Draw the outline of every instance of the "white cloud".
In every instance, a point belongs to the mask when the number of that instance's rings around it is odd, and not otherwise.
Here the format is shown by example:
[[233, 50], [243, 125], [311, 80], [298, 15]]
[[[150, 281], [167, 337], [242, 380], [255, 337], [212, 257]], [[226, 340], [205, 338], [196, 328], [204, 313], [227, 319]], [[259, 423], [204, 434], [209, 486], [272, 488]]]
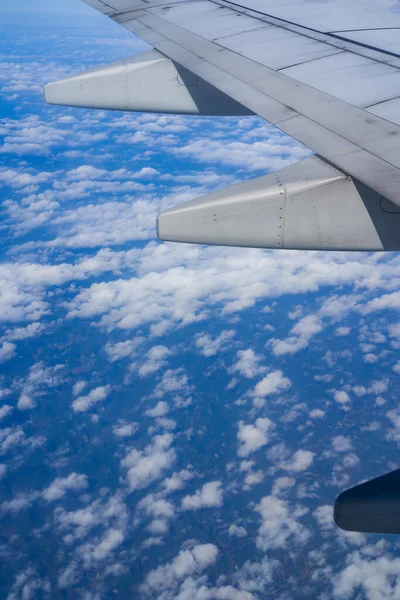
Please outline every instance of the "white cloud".
[[223, 503], [223, 495], [222, 482], [218, 481], [215, 481], [204, 484], [194, 495], [184, 497], [182, 501], [182, 510], [196, 510], [202, 508], [221, 507]]
[[152, 519], [146, 528], [154, 535], [162, 535], [168, 532], [170, 522], [175, 516], [175, 509], [173, 504], [163, 498], [158, 498], [153, 494], [149, 494], [138, 503], [137, 508], [139, 513], [144, 514], [149, 518]]
[[32, 174], [27, 171], [18, 170], [6, 168], [0, 168], [0, 185], [8, 185], [14, 188], [23, 188], [27, 186], [34, 185], [41, 183], [46, 182], [50, 179], [52, 174], [50, 172], [42, 171], [35, 174]]
[[0, 409], [0, 421], [13, 411], [13, 407], [10, 405], [4, 404], [6, 405], [1, 406]]
[[235, 524], [231, 524], [228, 530], [228, 534], [232, 537], [240, 537], [238, 538], [244, 537], [248, 534], [246, 530], [243, 526], [239, 526]]
[[245, 425], [243, 421], [240, 421], [238, 425], [239, 429], [237, 436], [239, 443], [238, 456], [246, 457], [258, 450], [269, 442], [269, 432], [273, 429], [274, 425], [270, 419], [266, 418], [258, 418], [253, 425]]
[[105, 559], [115, 549], [123, 542], [124, 538], [123, 532], [119, 530], [115, 529], [109, 529], [105, 534], [97, 546], [94, 546], [92, 556], [96, 561], [100, 561]]
[[30, 493], [23, 493], [18, 495], [11, 500], [5, 501], [1, 503], [0, 508], [0, 513], [17, 513], [23, 510], [32, 506], [34, 502], [40, 497], [40, 492], [32, 492]]
[[253, 487], [257, 485], [263, 481], [265, 475], [263, 471], [261, 470], [257, 470], [259, 471], [250, 471], [245, 475], [244, 480], [243, 490], [246, 491], [250, 490]]
[[35, 400], [31, 397], [28, 395], [24, 393], [23, 392], [19, 398], [17, 405], [18, 410], [22, 411], [29, 410], [33, 408], [35, 408], [36, 404]]
[[292, 506], [287, 502], [274, 496], [265, 496], [256, 507], [256, 511], [261, 515], [261, 524], [259, 528], [257, 540], [257, 547], [265, 552], [272, 549], [281, 548], [287, 548], [289, 544], [293, 544], [297, 547], [305, 543], [310, 538], [310, 533], [306, 527], [302, 525], [299, 519], [307, 513], [306, 509], [299, 506]]
[[274, 579], [273, 575], [281, 570], [281, 563], [269, 556], [265, 556], [258, 562], [251, 562], [247, 560], [242, 567], [239, 568], [234, 575], [234, 579], [241, 591], [239, 594], [247, 594], [236, 596], [231, 591], [231, 596], [227, 595], [225, 600], [255, 600], [259, 598], [265, 598], [269, 595], [271, 588], [274, 584]]
[[294, 453], [290, 460], [286, 462], [284, 466], [282, 466], [285, 470], [295, 472], [299, 472], [307, 470], [313, 462], [315, 454], [309, 451], [300, 449]]
[[283, 423], [288, 423], [298, 421], [301, 416], [304, 412], [308, 410], [308, 406], [303, 402], [301, 402], [290, 406], [284, 413], [280, 420]]
[[386, 309], [391, 309], [400, 310], [400, 291], [396, 291], [391, 293], [380, 296], [373, 299], [368, 302], [360, 309], [363, 314], [367, 314], [378, 311]]
[[255, 169], [274, 171], [289, 165], [297, 159], [309, 156], [309, 150], [293, 142], [289, 146], [287, 138], [270, 130], [268, 138], [261, 141], [256, 140], [248, 143], [242, 141], [216, 140], [202, 138], [192, 141], [183, 146], [178, 146], [172, 150], [178, 157], [187, 158], [203, 163], [219, 163], [223, 165], [234, 166], [251, 170]]
[[0, 347], [0, 363], [5, 362], [9, 360], [15, 356], [16, 352], [16, 346], [14, 343], [8, 342], [3, 342], [3, 343]]
[[383, 393], [387, 391], [389, 386], [389, 382], [387, 378], [382, 380], [372, 381], [368, 389], [368, 393], [373, 394], [379, 394]]
[[[393, 440], [399, 443], [400, 439], [400, 415], [398, 409], [394, 409], [387, 412], [386, 417], [393, 423], [393, 428], [388, 430], [385, 436], [387, 440]], [[380, 406], [384, 403], [379, 403]]]
[[169, 432], [155, 437], [152, 443], [145, 447], [143, 451], [132, 449], [121, 462], [121, 466], [127, 469], [127, 479], [129, 487], [131, 491], [144, 488], [162, 476], [166, 470], [172, 466], [176, 458], [176, 453], [171, 447], [173, 440], [173, 436]]
[[277, 496], [282, 493], [282, 491], [289, 489], [294, 486], [296, 482], [295, 479], [285, 476], [282, 477], [278, 477], [274, 482], [272, 490], [272, 495]]
[[29, 436], [25, 434], [21, 425], [16, 425], [14, 426], [0, 428], [0, 455], [6, 453], [19, 447], [19, 452], [21, 456], [23, 454], [22, 450], [33, 450], [42, 447], [46, 440], [44, 436], [33, 435]]
[[248, 350], [237, 351], [238, 361], [234, 363], [230, 370], [232, 373], [239, 372], [243, 376], [248, 378], [252, 378], [261, 375], [266, 371], [266, 367], [260, 365], [261, 357], [256, 355], [252, 349], [246, 349]]
[[119, 342], [115, 344], [109, 343], [106, 345], [105, 349], [108, 355], [110, 362], [115, 362], [122, 359], [129, 357], [134, 356], [139, 347], [143, 344], [145, 338], [137, 337], [132, 340], [128, 340], [123, 342]]
[[117, 550], [124, 540], [124, 532], [119, 528], [111, 527], [102, 534], [95, 537], [77, 547], [74, 553], [76, 558], [68, 567], [61, 572], [58, 583], [61, 588], [65, 588], [76, 582], [76, 578], [79, 564], [79, 569], [91, 569], [98, 568], [99, 563], [103, 561], [108, 561], [104, 564], [112, 566], [113, 552]]
[[41, 577], [34, 568], [33, 566], [28, 566], [17, 573], [15, 580], [7, 597], [7, 600], [31, 600], [40, 597], [50, 597], [51, 591], [51, 585], [49, 580], [45, 577]]
[[43, 492], [43, 498], [49, 502], [60, 499], [66, 495], [69, 490], [76, 491], [80, 491], [87, 488], [88, 484], [86, 475], [84, 475], [73, 472], [68, 476], [64, 478], [60, 477], [56, 478]]
[[100, 386], [94, 389], [86, 396], [81, 396], [72, 402], [72, 407], [74, 412], [85, 412], [92, 408], [95, 404], [107, 398], [111, 390], [110, 384], [105, 386]]
[[184, 372], [182, 368], [174, 370], [169, 369], [164, 373], [160, 382], [156, 387], [154, 393], [154, 397], [163, 397], [169, 393], [178, 393], [184, 395], [191, 391], [191, 387], [188, 384], [188, 377]]
[[353, 597], [355, 593], [363, 594], [367, 600], [394, 600], [397, 598], [400, 581], [400, 559], [389, 556], [382, 556], [372, 559], [362, 557], [359, 550], [348, 555], [346, 559], [347, 566], [340, 571], [333, 579], [333, 594], [334, 598], [343, 599], [349, 599]]
[[80, 396], [78, 395], [85, 389], [87, 385], [87, 381], [84, 381], [82, 380], [75, 383], [72, 390], [74, 396]]
[[253, 391], [254, 396], [264, 397], [268, 395], [275, 394], [286, 391], [290, 388], [291, 384], [290, 379], [284, 377], [282, 371], [278, 370], [270, 373], [259, 382], [255, 387], [254, 392]]
[[273, 352], [276, 356], [280, 356], [288, 354], [294, 354], [307, 347], [308, 345], [308, 341], [306, 338], [300, 337], [291, 336], [283, 340], [275, 339], [271, 339], [270, 342]]
[[0, 152], [4, 154], [15, 154], [19, 156], [31, 155], [36, 156], [44, 156], [48, 155], [51, 149], [63, 144], [69, 132], [43, 122], [37, 116], [27, 116], [14, 121], [10, 120], [7, 123], [8, 132], [4, 139]]
[[168, 521], [164, 519], [154, 519], [148, 524], [147, 528], [149, 532], [153, 535], [156, 535], [161, 536], [168, 533], [169, 527]]
[[351, 329], [350, 327], [340, 326], [342, 327], [338, 327], [335, 331], [335, 335], [341, 337], [343, 337], [349, 335], [351, 331]]
[[37, 403], [36, 398], [45, 392], [49, 388], [53, 388], [59, 385], [62, 380], [60, 375], [64, 365], [56, 365], [52, 367], [45, 367], [41, 361], [31, 366], [27, 377], [23, 380], [18, 382], [17, 387], [22, 388], [22, 391], [17, 404], [17, 408], [21, 411], [29, 410], [35, 407]]
[[90, 165], [82, 165], [75, 169], [71, 170], [66, 173], [66, 178], [71, 180], [75, 180], [96, 179], [100, 178], [108, 172], [103, 169], [99, 169]]
[[343, 390], [339, 390], [341, 391], [336, 391], [334, 394], [334, 399], [338, 404], [345, 405], [349, 403], [350, 402], [350, 398], [347, 392]]
[[326, 412], [320, 409], [312, 409], [309, 414], [310, 418], [315, 419], [321, 419], [325, 417], [326, 413]]
[[172, 518], [174, 515], [174, 507], [172, 503], [163, 499], [156, 499], [152, 493], [144, 498], [139, 502], [138, 507], [140, 510], [144, 510], [148, 515], [155, 517]]
[[162, 483], [166, 493], [171, 493], [184, 488], [189, 480], [190, 480], [195, 476], [189, 469], [184, 469], [179, 472], [174, 473], [171, 477], [165, 479]]
[[332, 440], [332, 446], [335, 451], [340, 452], [347, 452], [353, 449], [353, 446], [350, 438], [342, 435], [338, 435], [340, 436], [335, 436]]
[[378, 357], [375, 355], [371, 353], [366, 353], [368, 354], [363, 355], [363, 362], [365, 362], [367, 364], [373, 364], [377, 362], [378, 361]]
[[113, 529], [125, 530], [128, 524], [129, 516], [126, 506], [122, 500], [121, 495], [117, 493], [113, 496], [97, 499], [77, 510], [67, 511], [61, 506], [57, 506], [55, 510], [55, 521], [57, 529], [64, 535], [63, 540], [68, 544], [84, 538], [94, 529], [98, 529], [102, 527], [106, 530]]
[[[129, 197], [127, 201], [116, 201], [93, 203], [87, 204], [65, 212], [52, 222], [58, 232], [58, 236], [45, 244], [50, 247], [83, 248], [92, 248], [119, 245], [138, 240], [148, 239], [153, 236], [154, 232], [157, 214], [160, 210], [160, 203], [153, 200], [140, 200], [133, 202]], [[75, 197], [84, 197], [90, 195], [92, 191], [103, 194], [124, 191], [130, 193], [143, 190], [143, 185], [134, 181], [123, 183], [116, 181], [107, 183], [103, 182], [87, 182], [83, 186], [81, 182], [71, 187]]]
[[157, 417], [154, 423], [148, 427], [147, 432], [150, 435], [152, 435], [159, 430], [169, 431], [173, 431], [177, 426], [177, 422], [171, 419], [164, 417]]
[[141, 364], [132, 365], [132, 368], [136, 369], [141, 377], [145, 377], [150, 375], [159, 370], [166, 365], [167, 359], [171, 354], [171, 350], [165, 346], [159, 345], [151, 348], [148, 352], [145, 358]]
[[53, 265], [28, 262], [2, 263], [0, 267], [0, 288], [2, 292], [0, 299], [0, 321], [12, 323], [20, 321], [36, 322], [44, 315], [48, 313], [50, 305], [46, 296], [46, 289], [76, 279], [84, 279], [90, 274], [114, 268], [116, 264], [110, 264], [110, 250], [99, 251], [95, 261], [84, 261], [73, 264], [62, 263]]
[[161, 566], [151, 571], [147, 576], [145, 582], [141, 587], [143, 593], [161, 595], [163, 591], [169, 591], [172, 597], [176, 597], [175, 591], [183, 580], [188, 577], [202, 572], [209, 566], [215, 563], [218, 555], [218, 550], [216, 546], [212, 544], [197, 544], [190, 550], [182, 550], [171, 562], [164, 566]]
[[323, 505], [318, 507], [313, 513], [313, 515], [316, 519], [321, 530], [330, 530], [334, 529], [333, 510], [332, 505]]
[[389, 386], [389, 379], [383, 379], [379, 380], [372, 381], [368, 387], [361, 385], [353, 386], [352, 390], [358, 397], [362, 397], [368, 394], [372, 394], [377, 395], [383, 393], [387, 391]]
[[299, 320], [292, 328], [291, 331], [292, 334], [307, 338], [308, 339], [313, 336], [320, 332], [322, 329], [321, 321], [319, 317], [315, 315], [308, 315]]
[[[323, 302], [319, 311], [319, 314], [324, 317], [330, 317], [336, 320], [342, 319], [348, 312], [355, 309], [359, 300], [361, 300], [361, 296], [357, 295], [332, 295]], [[355, 266], [353, 262], [351, 266]], [[350, 264], [348, 268], [351, 268]]]
[[4, 337], [9, 341], [18, 341], [31, 338], [36, 336], [44, 330], [44, 326], [38, 322], [29, 324], [25, 327], [17, 327], [12, 329], [8, 329], [5, 333]]
[[159, 401], [156, 406], [152, 409], [148, 409], [145, 413], [146, 415], [154, 418], [164, 416], [169, 413], [169, 408], [168, 404], [164, 401]]
[[[150, 324], [152, 334], [205, 319], [211, 307], [215, 314], [230, 314], [253, 306], [258, 300], [279, 297], [285, 294], [303, 294], [332, 286], [349, 284], [361, 288], [371, 284], [372, 276], [376, 287], [385, 287], [396, 274], [396, 266], [390, 262], [372, 263], [363, 255], [349, 261], [348, 255], [338, 253], [264, 252], [249, 249], [203, 248], [181, 245], [160, 245], [152, 243], [134, 253], [137, 276], [108, 282], [96, 283], [78, 293], [69, 305], [69, 315], [80, 318], [99, 317], [102, 325], [108, 328], [133, 329]], [[300, 339], [319, 328], [318, 317], [310, 316], [308, 321], [297, 323], [294, 338]]]
[[121, 421], [119, 424], [113, 427], [113, 433], [118, 437], [124, 438], [133, 436], [139, 428], [139, 424], [135, 422], [128, 422]]
[[207, 357], [214, 356], [219, 352], [228, 348], [231, 341], [235, 335], [235, 330], [227, 330], [222, 332], [219, 336], [213, 338], [207, 334], [200, 334], [196, 337], [195, 342], [196, 346], [200, 351], [202, 355]]
[[308, 346], [310, 339], [322, 331], [322, 320], [316, 315], [308, 315], [299, 320], [292, 328], [290, 331], [291, 336], [284, 340], [271, 339], [272, 352], [277, 356], [296, 353], [300, 350]]
[[345, 455], [342, 462], [344, 467], [347, 468], [351, 468], [359, 464], [360, 460], [354, 453], [350, 453], [346, 455]]

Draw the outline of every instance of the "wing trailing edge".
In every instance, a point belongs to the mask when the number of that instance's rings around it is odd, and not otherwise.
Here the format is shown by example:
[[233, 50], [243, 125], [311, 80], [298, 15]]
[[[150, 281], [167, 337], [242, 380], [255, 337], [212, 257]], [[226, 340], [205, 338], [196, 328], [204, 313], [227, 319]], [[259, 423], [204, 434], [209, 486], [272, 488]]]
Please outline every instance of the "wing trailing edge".
[[127, 59], [91, 69], [77, 75], [45, 85], [45, 99], [50, 104], [64, 105], [77, 107], [142, 112], [196, 115], [232, 116], [249, 115], [251, 111], [213, 86], [155, 50], [150, 50]]
[[317, 157], [310, 157], [270, 175], [251, 180], [169, 209], [159, 215], [157, 225], [158, 236], [161, 240], [179, 242], [278, 249], [343, 250], [400, 250], [400, 209], [371, 189], [343, 173]]

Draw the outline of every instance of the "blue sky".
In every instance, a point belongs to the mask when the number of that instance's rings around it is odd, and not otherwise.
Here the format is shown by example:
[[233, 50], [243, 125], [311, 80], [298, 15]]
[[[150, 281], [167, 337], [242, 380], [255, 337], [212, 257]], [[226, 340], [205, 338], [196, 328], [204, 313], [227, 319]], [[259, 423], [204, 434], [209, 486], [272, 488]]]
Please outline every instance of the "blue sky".
[[67, 3], [56, 0], [35, 0], [35, 2], [31, 2], [28, 0], [19, 0], [15, 3], [11, 3], [5, 0], [0, 3], [0, 12], [11, 13], [35, 13], [56, 14], [63, 15], [67, 14], [74, 15], [85, 15], [89, 18], [93, 18], [93, 9], [85, 4], [85, 3], [78, 0], [71, 0]]
[[46, 106], [41, 87], [51, 80], [148, 49], [143, 42], [88, 9], [88, 19], [67, 27], [62, 14], [32, 28], [30, 19], [13, 14], [1, 35], [0, 157], [1, 222], [0, 303], [0, 558], [6, 568], [0, 574], [0, 599], [65, 598], [67, 593], [82, 600], [102, 600], [110, 597], [167, 600], [245, 600], [278, 599], [397, 598], [400, 579], [397, 537], [344, 533], [333, 525], [332, 504], [337, 494], [349, 486], [397, 467], [400, 432], [398, 397], [400, 370], [400, 264], [398, 254], [298, 252], [274, 252], [159, 243], [155, 235], [155, 217], [162, 209], [222, 187], [279, 169], [309, 155], [309, 151], [258, 118], [216, 119], [116, 113]]

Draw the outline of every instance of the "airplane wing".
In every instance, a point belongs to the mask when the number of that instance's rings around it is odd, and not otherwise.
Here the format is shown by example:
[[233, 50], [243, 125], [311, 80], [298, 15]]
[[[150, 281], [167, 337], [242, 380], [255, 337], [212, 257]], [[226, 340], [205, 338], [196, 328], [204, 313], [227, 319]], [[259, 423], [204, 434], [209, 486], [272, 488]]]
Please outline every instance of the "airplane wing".
[[158, 217], [158, 235], [163, 240], [251, 247], [342, 250], [400, 250], [400, 12], [392, 0], [334, 0], [328, 3], [318, 0], [173, 0], [83, 0], [90, 5], [148, 42], [154, 50], [46, 86], [45, 95], [49, 103], [110, 109], [205, 115], [236, 115], [257, 114], [314, 151], [316, 155], [280, 171], [169, 209]]

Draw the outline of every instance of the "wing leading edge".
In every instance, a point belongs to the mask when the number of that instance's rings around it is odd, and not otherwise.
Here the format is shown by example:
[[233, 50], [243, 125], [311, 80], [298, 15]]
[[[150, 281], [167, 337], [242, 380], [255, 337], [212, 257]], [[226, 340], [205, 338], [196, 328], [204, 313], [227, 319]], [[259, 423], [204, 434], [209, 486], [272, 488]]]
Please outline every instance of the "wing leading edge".
[[[400, 127], [397, 123], [372, 113], [388, 110], [397, 115], [393, 102], [400, 98], [400, 57], [385, 55], [373, 48], [349, 47], [350, 43], [314, 30], [308, 31], [294, 23], [284, 23], [271, 15], [259, 14], [255, 10], [231, 9], [232, 2], [201, 0], [173, 0], [168, 5], [161, 1], [127, 0], [84, 0], [143, 39], [157, 49], [149, 68], [148, 53], [47, 86], [46, 99], [53, 103], [127, 110], [144, 110], [185, 114], [258, 114], [316, 152], [319, 156], [270, 175], [168, 210], [158, 218], [158, 236], [165, 240], [270, 248], [290, 248], [372, 250], [400, 250]], [[359, 72], [381, 85], [364, 100], [357, 91]], [[321, 69], [332, 69], [331, 78], [339, 91], [336, 98], [332, 93], [326, 75], [319, 77]], [[345, 73], [356, 78], [356, 86], [346, 83]], [[160, 101], [160, 88], [169, 89]]]

